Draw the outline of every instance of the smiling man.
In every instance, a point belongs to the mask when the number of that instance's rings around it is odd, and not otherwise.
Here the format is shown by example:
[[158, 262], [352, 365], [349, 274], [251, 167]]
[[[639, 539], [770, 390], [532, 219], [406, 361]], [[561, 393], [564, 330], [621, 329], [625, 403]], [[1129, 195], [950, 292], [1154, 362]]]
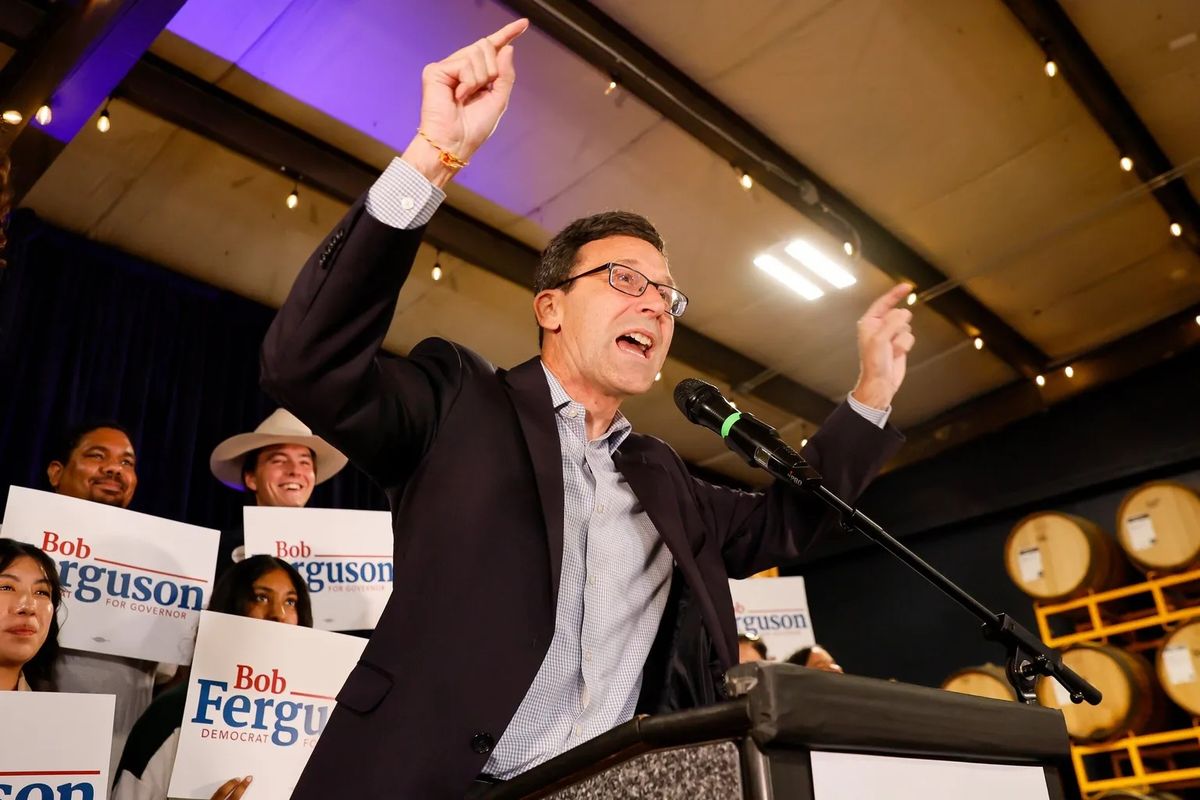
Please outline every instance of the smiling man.
[[[395, 591], [292, 795], [300, 800], [349, 795], [456, 799], [508, 779], [641, 713], [691, 707], [721, 700], [723, 672], [738, 661], [737, 632], [728, 582], [797, 558], [820, 532], [837, 526], [821, 506], [778, 484], [759, 494], [730, 490], [695, 479], [667, 443], [635, 431], [619, 409], [625, 399], [653, 388], [688, 300], [671, 274], [662, 237], [643, 216], [611, 211], [576, 220], [555, 236], [544, 252], [535, 278], [533, 307], [541, 342], [539, 357], [506, 371], [453, 341], [426, 339], [401, 358], [380, 349], [428, 221], [444, 198], [442, 188], [490, 136], [506, 107], [515, 79], [512, 43], [528, 26], [522, 19], [424, 69], [419, 131], [402, 154], [343, 218], [306, 264], [263, 342], [263, 387], [351, 458], [386, 490], [394, 513]], [[885, 422], [913, 343], [908, 310], [895, 307], [910, 289], [900, 285], [874, 303], [858, 323], [860, 381], [803, 450], [835, 493], [850, 499], [858, 495], [902, 439]]]
[[[347, 457], [316, 435], [294, 415], [283, 409], [277, 409], [252, 432], [234, 435], [217, 445], [210, 457], [210, 468], [214, 476], [229, 488], [252, 493], [255, 506], [306, 507], [316, 485], [333, 478], [347, 463]], [[244, 533], [241, 526], [222, 532], [217, 564], [217, 575], [222, 575], [231, 565], [244, 557]]]
[[[66, 432], [55, 446], [47, 466], [47, 479], [56, 493], [84, 500], [125, 508], [130, 505], [138, 485], [137, 458], [129, 433], [118, 423], [105, 421], [84, 423]], [[62, 649], [54, 669], [54, 682], [58, 691], [88, 693], [111, 694], [116, 696], [111, 765], [115, 765], [130, 729], [151, 701], [157, 666], [154, 662], [118, 656]]]

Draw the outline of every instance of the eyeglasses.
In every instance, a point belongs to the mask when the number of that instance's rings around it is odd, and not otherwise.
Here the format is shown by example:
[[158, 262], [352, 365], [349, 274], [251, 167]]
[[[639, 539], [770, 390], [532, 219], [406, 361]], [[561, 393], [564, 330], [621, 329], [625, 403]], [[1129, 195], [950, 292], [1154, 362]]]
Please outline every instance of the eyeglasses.
[[586, 271], [564, 281], [551, 288], [558, 289], [576, 280], [604, 271], [608, 272], [608, 281], [611, 287], [625, 294], [636, 297], [642, 296], [649, 286], [654, 286], [664, 301], [668, 313], [674, 317], [681, 317], [688, 304], [688, 297], [674, 287], [652, 281], [641, 272], [622, 264], [611, 262]]

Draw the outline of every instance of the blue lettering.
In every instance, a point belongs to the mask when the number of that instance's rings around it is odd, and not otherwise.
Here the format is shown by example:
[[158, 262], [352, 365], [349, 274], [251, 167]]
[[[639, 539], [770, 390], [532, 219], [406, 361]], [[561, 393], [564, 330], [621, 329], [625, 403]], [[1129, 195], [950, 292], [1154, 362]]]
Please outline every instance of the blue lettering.
[[155, 602], [162, 606], [167, 607], [175, 605], [178, 599], [179, 593], [179, 588], [175, 583], [167, 581], [157, 582], [153, 589], [153, 594]]
[[211, 697], [213, 687], [219, 687], [220, 691], [224, 692], [228, 690], [228, 683], [214, 680], [200, 678], [198, 682], [200, 689], [200, 695], [196, 715], [191, 719], [192, 723], [210, 725], [214, 723], [207, 715], [207, 710], [210, 705], [214, 712], [221, 708], [221, 696]]
[[248, 723], [244, 721], [238, 720], [233, 716], [236, 714], [242, 714], [250, 710], [251, 706], [250, 698], [242, 694], [236, 694], [229, 697], [225, 705], [223, 712], [223, 718], [225, 723], [228, 727], [237, 729], [245, 727]]
[[149, 601], [153, 595], [154, 589], [154, 582], [149, 576], [143, 575], [139, 575], [134, 578], [133, 583], [134, 588], [133, 593], [133, 599], [137, 601]]

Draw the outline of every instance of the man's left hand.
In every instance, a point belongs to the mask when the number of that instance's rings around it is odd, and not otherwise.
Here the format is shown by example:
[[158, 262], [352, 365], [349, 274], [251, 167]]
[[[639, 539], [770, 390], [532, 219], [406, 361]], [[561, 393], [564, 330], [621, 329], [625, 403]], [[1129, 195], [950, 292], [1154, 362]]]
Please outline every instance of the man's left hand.
[[860, 374], [852, 395], [859, 402], [876, 409], [888, 409], [905, 376], [908, 355], [916, 341], [911, 329], [912, 311], [898, 306], [913, 289], [909, 284], [899, 284], [875, 301], [858, 322], [857, 338], [860, 361]]

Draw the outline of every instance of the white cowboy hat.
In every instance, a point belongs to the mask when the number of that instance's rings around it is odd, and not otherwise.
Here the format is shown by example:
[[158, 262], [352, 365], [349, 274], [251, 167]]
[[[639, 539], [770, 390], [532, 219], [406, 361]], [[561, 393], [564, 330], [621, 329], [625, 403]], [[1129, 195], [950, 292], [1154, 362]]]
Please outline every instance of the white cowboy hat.
[[281, 407], [263, 421], [253, 432], [235, 435], [220, 443], [213, 451], [210, 458], [210, 468], [215, 477], [230, 488], [245, 491], [242, 469], [245, 456], [251, 452], [267, 446], [279, 444], [294, 444], [310, 447], [315, 455], [315, 483], [319, 484], [331, 478], [346, 466], [348, 458], [324, 440], [316, 435], [295, 416]]

